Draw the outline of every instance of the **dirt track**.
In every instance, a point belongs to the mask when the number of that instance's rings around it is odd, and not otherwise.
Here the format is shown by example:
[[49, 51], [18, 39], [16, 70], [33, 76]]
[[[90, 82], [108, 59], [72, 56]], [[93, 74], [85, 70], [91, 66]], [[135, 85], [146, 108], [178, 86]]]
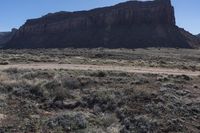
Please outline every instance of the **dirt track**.
[[0, 65], [0, 70], [2, 70], [10, 68], [28, 69], [58, 69], [75, 70], [93, 70], [110, 71], [117, 71], [135, 73], [142, 73], [159, 74], [176, 75], [183, 75], [194, 76], [198, 76], [200, 75], [200, 71], [193, 71], [177, 69], [159, 68], [141, 67], [122, 66], [100, 65], [92, 65], [74, 64], [43, 64], [39, 63], [37, 64], [20, 64], [4, 65]]

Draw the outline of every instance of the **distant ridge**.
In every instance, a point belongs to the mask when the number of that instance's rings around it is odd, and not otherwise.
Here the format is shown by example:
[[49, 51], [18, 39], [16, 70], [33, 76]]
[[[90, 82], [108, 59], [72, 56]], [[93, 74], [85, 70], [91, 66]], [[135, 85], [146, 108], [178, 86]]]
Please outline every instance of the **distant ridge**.
[[156, 0], [154, 1], [147, 1], [143, 2], [139, 1], [130, 1], [118, 4], [114, 6], [94, 9], [89, 11], [67, 12], [50, 13], [40, 18], [28, 20], [15, 34], [10, 41], [6, 43], [6, 48], [63, 48], [67, 47], [82, 48], [94, 48], [98, 47], [113, 48], [135, 48], [158, 47], [190, 48], [200, 47], [199, 39], [195, 36], [176, 26], [174, 14], [174, 9], [172, 5], [170, 0]]

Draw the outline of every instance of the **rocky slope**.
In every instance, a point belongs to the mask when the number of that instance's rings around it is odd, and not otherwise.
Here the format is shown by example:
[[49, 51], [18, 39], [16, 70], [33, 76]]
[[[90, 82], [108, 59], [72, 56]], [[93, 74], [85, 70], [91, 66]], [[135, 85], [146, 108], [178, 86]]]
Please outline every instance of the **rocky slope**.
[[2, 46], [6, 41], [7, 43], [7, 39], [10, 33], [11, 32], [0, 32], [0, 47], [2, 47]]
[[170, 47], [189, 48], [198, 46], [200, 42], [196, 41], [196, 37], [187, 32], [183, 30], [178, 28], [175, 23], [174, 10], [171, 4], [171, 0], [157, 0], [153, 1], [148, 1], [144, 2], [138, 1], [130, 1], [113, 6], [95, 9], [89, 11], [69, 12], [65, 12], [51, 13], [47, 15], [37, 19], [28, 20], [17, 32], [10, 42], [7, 44], [6, 48], [51, 48], [58, 47], [56, 48], [69, 47], [81, 48], [83, 47], [92, 48], [96, 47], [119, 48], [121, 47], [126, 48], [133, 48], [156, 47]]
[[10, 41], [13, 36], [17, 30], [15, 29], [14, 29], [10, 32], [0, 32], [0, 48], [3, 47], [6, 42]]

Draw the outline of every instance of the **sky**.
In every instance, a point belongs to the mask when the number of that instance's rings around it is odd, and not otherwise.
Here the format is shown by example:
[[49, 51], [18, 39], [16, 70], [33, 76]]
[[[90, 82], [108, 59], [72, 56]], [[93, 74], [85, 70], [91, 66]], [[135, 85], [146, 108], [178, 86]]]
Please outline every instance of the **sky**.
[[[36, 18], [40, 17], [48, 13], [58, 12], [59, 11], [73, 11], [88, 10], [94, 8], [108, 6], [127, 1], [128, 0], [0, 0], [0, 32], [3, 31], [9, 31], [13, 28], [18, 28], [22, 25], [24, 24], [27, 19]], [[172, 3], [175, 8], [175, 10], [176, 22], [179, 27], [181, 27], [194, 34], [196, 34], [200, 33], [200, 0], [172, 0]]]

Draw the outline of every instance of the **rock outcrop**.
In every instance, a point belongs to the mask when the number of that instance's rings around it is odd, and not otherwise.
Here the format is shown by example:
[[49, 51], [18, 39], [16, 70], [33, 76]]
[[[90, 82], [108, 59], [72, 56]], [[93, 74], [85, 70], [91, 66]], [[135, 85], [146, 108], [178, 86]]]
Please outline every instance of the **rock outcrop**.
[[0, 32], [0, 48], [3, 47], [3, 43], [4, 45], [7, 41], [8, 43], [8, 41], [10, 37], [10, 32]]
[[95, 9], [89, 11], [67, 12], [50, 13], [40, 18], [36, 19], [27, 20], [27, 22], [17, 31], [12, 40], [7, 43], [6, 48], [61, 48], [65, 47], [84, 48], [106, 47], [107, 48], [133, 48], [156, 47], [168, 47], [189, 48], [200, 45], [198, 44], [200, 43], [192, 40], [196, 37], [188, 33], [181, 29], [181, 30], [176, 26], [174, 14], [174, 10], [170, 0], [157, 0], [153, 1], [148, 1], [144, 2], [138, 1], [130, 1], [123, 3], [118, 4], [114, 6]]
[[16, 29], [12, 29], [12, 31], [10, 32], [0, 32], [0, 48], [5, 46], [4, 45], [4, 44], [10, 41], [13, 36], [17, 30]]

